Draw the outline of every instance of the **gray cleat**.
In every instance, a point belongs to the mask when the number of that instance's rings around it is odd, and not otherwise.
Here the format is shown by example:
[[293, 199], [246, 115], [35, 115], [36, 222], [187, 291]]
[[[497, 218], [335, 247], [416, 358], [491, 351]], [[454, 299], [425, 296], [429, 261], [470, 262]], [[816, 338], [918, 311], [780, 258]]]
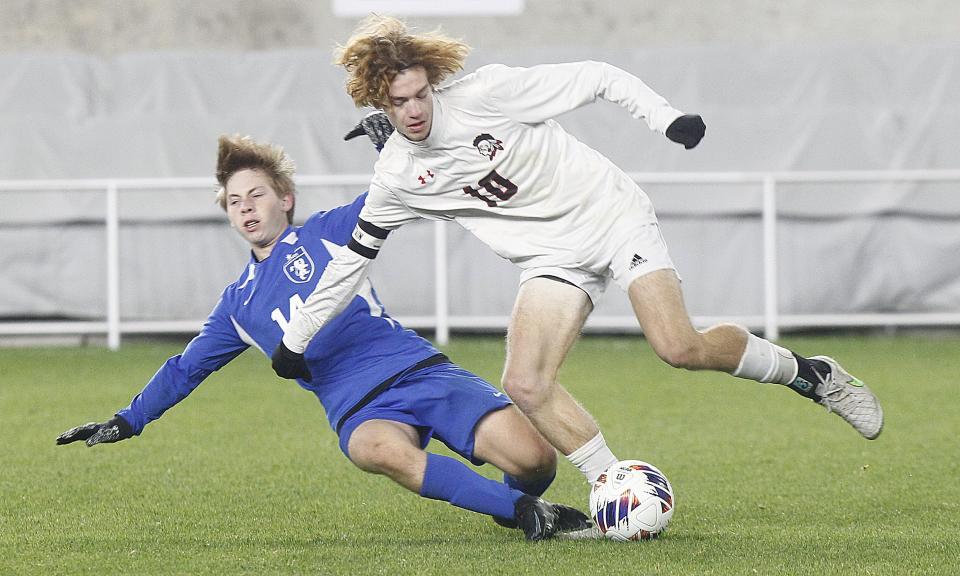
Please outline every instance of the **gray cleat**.
[[836, 413], [852, 426], [867, 439], [875, 439], [881, 432], [883, 425], [883, 412], [877, 398], [864, 383], [844, 370], [834, 359], [826, 356], [815, 356], [810, 359], [826, 362], [831, 367], [831, 374], [817, 385], [815, 392], [820, 398], [819, 403], [827, 408], [828, 412]]

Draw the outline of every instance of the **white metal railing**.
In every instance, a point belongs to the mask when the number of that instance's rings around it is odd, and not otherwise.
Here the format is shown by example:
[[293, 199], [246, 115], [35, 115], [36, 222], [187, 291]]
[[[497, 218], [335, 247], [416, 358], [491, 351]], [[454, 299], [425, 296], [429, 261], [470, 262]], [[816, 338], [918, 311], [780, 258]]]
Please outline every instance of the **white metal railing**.
[[[753, 329], [760, 328], [768, 339], [778, 340], [781, 328], [878, 326], [923, 326], [960, 325], [960, 313], [827, 314], [783, 315], [779, 313], [777, 279], [777, 187], [779, 183], [902, 182], [960, 181], [960, 170], [903, 170], [895, 171], [727, 172], [669, 173], [628, 173], [636, 182], [654, 184], [756, 184], [762, 188], [763, 282], [763, 316], [719, 317], [695, 316], [694, 323], [702, 327], [720, 321], [735, 321]], [[119, 191], [125, 189], [211, 189], [213, 181], [207, 178], [138, 178], [134, 179], [23, 180], [0, 181], [0, 191], [58, 191], [101, 190], [105, 192], [106, 264], [106, 317], [104, 321], [0, 322], [0, 335], [55, 335], [59, 334], [106, 335], [108, 348], [119, 349], [122, 334], [179, 333], [197, 331], [204, 321], [124, 321], [120, 316], [119, 251]], [[446, 222], [434, 222], [435, 284], [434, 316], [397, 318], [409, 327], [434, 329], [439, 344], [448, 343], [450, 329], [504, 329], [509, 319], [505, 316], [450, 316], [448, 309], [448, 272]], [[366, 186], [371, 178], [368, 174], [297, 176], [297, 184], [303, 186]], [[631, 316], [594, 316], [588, 321], [587, 330], [638, 330], [637, 321]]]

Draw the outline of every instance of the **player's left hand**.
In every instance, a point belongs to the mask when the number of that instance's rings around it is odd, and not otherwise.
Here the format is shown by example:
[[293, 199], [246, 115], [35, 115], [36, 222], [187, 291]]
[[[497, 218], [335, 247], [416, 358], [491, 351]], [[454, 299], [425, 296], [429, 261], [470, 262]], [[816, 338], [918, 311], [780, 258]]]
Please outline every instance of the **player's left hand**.
[[68, 430], [57, 437], [56, 441], [58, 445], [68, 444], [77, 441], [85, 440], [88, 447], [101, 443], [114, 443], [132, 437], [133, 431], [129, 423], [123, 418], [118, 415], [104, 423], [91, 422]]
[[281, 341], [275, 350], [272, 355], [272, 366], [277, 375], [287, 379], [301, 379], [309, 382], [312, 378], [302, 353], [297, 353], [290, 350]]
[[673, 141], [684, 145], [685, 149], [692, 149], [698, 144], [705, 134], [705, 124], [700, 115], [686, 114], [674, 120], [667, 129], [665, 133], [666, 137]]
[[395, 130], [384, 112], [378, 110], [369, 113], [349, 132], [344, 136], [344, 140], [348, 140], [364, 134], [370, 139], [378, 152], [381, 151], [386, 142]]

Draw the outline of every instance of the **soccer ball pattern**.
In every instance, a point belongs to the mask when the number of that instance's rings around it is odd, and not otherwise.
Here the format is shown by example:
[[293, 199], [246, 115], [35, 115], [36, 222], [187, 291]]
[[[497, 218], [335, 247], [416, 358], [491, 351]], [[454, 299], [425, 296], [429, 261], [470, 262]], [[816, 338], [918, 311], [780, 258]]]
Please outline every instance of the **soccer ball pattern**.
[[590, 511], [597, 528], [606, 538], [618, 541], [650, 540], [657, 537], [665, 530], [674, 512], [674, 497], [672, 487], [664, 474], [653, 465], [639, 460], [624, 460], [613, 465], [596, 480], [590, 492]]

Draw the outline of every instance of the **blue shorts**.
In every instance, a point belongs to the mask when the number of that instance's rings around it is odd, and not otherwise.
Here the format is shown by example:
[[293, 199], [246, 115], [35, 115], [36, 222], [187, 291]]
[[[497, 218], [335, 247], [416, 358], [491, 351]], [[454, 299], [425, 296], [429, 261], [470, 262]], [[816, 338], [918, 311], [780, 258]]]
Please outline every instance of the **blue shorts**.
[[476, 424], [486, 415], [509, 405], [513, 402], [502, 392], [481, 378], [452, 363], [443, 363], [401, 376], [388, 388], [344, 421], [339, 432], [339, 447], [349, 459], [348, 444], [353, 431], [366, 420], [381, 419], [412, 425], [419, 432], [421, 448], [425, 448], [431, 438], [435, 438], [466, 459], [477, 465], [485, 463], [473, 456]]

